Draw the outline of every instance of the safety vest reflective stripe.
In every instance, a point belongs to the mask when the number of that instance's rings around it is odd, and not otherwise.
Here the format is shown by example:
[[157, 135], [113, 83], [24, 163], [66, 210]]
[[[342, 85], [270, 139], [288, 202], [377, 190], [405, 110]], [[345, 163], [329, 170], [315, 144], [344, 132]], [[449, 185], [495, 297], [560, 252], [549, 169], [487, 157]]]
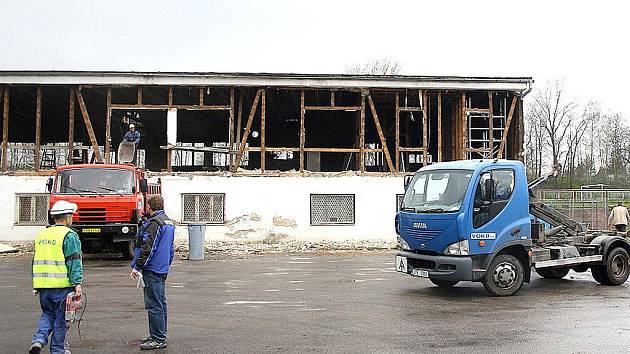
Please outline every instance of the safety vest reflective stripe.
[[65, 261], [60, 261], [42, 260], [35, 260], [34, 262], [33, 260], [33, 265], [50, 265], [65, 266]]
[[59, 273], [33, 273], [33, 277], [53, 278], [63, 278], [67, 277], [67, 275]]
[[63, 244], [66, 234], [72, 230], [61, 225], [50, 227], [39, 232], [35, 241], [35, 253], [33, 261], [32, 272], [33, 286], [35, 289], [44, 288], [64, 288], [72, 286], [68, 275], [68, 269], [65, 262], [65, 257], [63, 251]]

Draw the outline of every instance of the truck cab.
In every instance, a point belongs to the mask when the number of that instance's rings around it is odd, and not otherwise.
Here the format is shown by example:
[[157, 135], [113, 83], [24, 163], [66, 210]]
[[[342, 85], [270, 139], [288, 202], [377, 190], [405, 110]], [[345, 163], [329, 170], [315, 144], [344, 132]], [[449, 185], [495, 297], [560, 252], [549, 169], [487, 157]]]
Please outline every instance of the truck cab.
[[[538, 238], [532, 240], [532, 229], [538, 230], [539, 223], [533, 222], [530, 213], [530, 194], [524, 166], [520, 161], [496, 160], [468, 160], [439, 163], [425, 167], [405, 180], [405, 192], [400, 210], [395, 219], [395, 226], [398, 237], [399, 251], [396, 256], [396, 270], [413, 276], [427, 278], [437, 285], [443, 287], [452, 287], [460, 281], [480, 281], [491, 294], [501, 296], [515, 294], [530, 277], [530, 268], [538, 263], [539, 274], [560, 268], [568, 272], [569, 266], [600, 266], [605, 260], [601, 245], [583, 244], [596, 239], [596, 234], [583, 234], [581, 239], [575, 234], [556, 234], [555, 245], [574, 255], [572, 259], [558, 263], [558, 252], [551, 252], [550, 247]], [[619, 246], [630, 252], [630, 244], [626, 241]], [[627, 265], [622, 278], [628, 276]]]
[[88, 252], [110, 249], [122, 253], [125, 258], [133, 257], [133, 242], [139, 225], [146, 209], [146, 200], [147, 194], [160, 194], [160, 186], [148, 185], [144, 171], [129, 164], [81, 164], [62, 166], [58, 167], [53, 176], [47, 181], [47, 187], [50, 194], [50, 207], [58, 200], [64, 200], [78, 204], [78, 211], [74, 214], [72, 228], [76, 230], [82, 242], [82, 247]]

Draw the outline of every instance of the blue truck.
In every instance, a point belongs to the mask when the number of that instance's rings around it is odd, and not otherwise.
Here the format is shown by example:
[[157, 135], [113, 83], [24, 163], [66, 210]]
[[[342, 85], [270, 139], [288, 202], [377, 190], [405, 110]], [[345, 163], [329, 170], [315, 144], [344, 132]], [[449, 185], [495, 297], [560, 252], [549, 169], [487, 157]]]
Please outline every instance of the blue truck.
[[558, 279], [566, 276], [571, 269], [577, 272], [585, 272], [590, 269], [594, 280], [605, 285], [622, 285], [630, 274], [630, 243], [624, 234], [607, 231], [594, 231], [537, 200], [532, 190], [557, 173], [537, 179], [528, 184], [524, 165], [519, 161], [492, 159], [482, 159], [438, 163], [424, 167], [413, 175], [405, 178], [405, 193], [395, 220], [395, 226], [398, 237], [398, 250], [395, 257], [396, 271], [416, 277], [427, 278], [439, 287], [451, 287], [462, 281], [481, 282], [489, 293], [496, 296], [509, 296], [519, 291], [523, 284], [530, 282], [532, 267], [542, 278]]

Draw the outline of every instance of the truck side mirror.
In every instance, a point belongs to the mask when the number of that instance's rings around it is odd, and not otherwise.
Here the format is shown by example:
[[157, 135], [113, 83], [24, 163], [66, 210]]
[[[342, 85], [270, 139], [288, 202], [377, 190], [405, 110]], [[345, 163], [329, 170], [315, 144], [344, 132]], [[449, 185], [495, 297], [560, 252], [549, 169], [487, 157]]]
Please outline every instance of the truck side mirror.
[[139, 185], [141, 193], [147, 193], [148, 189], [148, 183], [146, 179], [144, 178], [143, 178], [139, 181]]
[[413, 175], [407, 175], [405, 176], [404, 177], [404, 190], [406, 190], [410, 183], [413, 177]]
[[54, 184], [54, 182], [52, 177], [51, 177], [47, 180], [46, 185], [46, 186], [48, 193], [52, 192], [53, 182]]
[[484, 202], [491, 202], [493, 198], [494, 192], [494, 182], [492, 178], [485, 180], [484, 189]]

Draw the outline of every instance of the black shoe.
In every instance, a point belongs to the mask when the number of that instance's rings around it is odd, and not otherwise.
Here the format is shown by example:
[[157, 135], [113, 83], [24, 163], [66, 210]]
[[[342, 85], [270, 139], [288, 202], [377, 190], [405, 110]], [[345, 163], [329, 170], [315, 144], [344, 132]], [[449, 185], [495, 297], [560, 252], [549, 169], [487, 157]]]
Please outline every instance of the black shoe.
[[40, 354], [43, 347], [42, 343], [38, 342], [34, 342], [31, 347], [29, 351], [29, 354]]
[[140, 347], [141, 350], [149, 350], [166, 348], [167, 346], [166, 340], [165, 342], [158, 342], [153, 339], [149, 341], [141, 344]]

